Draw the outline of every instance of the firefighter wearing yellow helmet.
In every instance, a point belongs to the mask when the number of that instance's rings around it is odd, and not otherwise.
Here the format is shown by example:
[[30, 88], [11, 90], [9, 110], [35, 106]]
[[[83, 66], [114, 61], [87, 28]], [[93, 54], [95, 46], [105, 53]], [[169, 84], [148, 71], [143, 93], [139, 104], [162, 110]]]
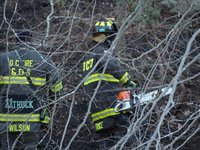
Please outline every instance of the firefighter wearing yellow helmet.
[[96, 22], [92, 31], [87, 34], [92, 35], [92, 39], [95, 43], [96, 46], [83, 62], [83, 76], [86, 77], [84, 84], [84, 89], [88, 98], [89, 102], [93, 96], [94, 92], [97, 92], [92, 102], [91, 113], [92, 119], [94, 123], [96, 132], [99, 136], [101, 141], [98, 145], [101, 150], [110, 149], [123, 135], [127, 134], [127, 130], [129, 126], [129, 122], [124, 113], [122, 112], [115, 112], [114, 107], [117, 101], [117, 96], [120, 90], [122, 84], [129, 86], [135, 86], [135, 84], [132, 80], [130, 75], [125, 70], [122, 66], [120, 66], [115, 58], [111, 53], [109, 49], [118, 31], [117, 26], [113, 19], [101, 19]]

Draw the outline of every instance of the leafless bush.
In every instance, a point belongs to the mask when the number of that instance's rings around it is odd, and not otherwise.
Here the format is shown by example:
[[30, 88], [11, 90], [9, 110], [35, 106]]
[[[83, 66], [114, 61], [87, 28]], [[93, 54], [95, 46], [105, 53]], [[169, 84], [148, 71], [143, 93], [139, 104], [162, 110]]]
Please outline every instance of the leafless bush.
[[[191, 140], [198, 141], [199, 133], [199, 87], [200, 81], [199, 74], [199, 68], [200, 64], [199, 57], [199, 11], [192, 15], [187, 15], [199, 1], [195, 2], [182, 16], [174, 15], [161, 14], [157, 23], [147, 24], [145, 27], [141, 22], [137, 21], [139, 16], [143, 13], [147, 4], [145, 0], [138, 0], [134, 11], [130, 12], [130, 8], [121, 13], [126, 12], [122, 21], [118, 22], [119, 30], [117, 36], [110, 49], [117, 54], [119, 63], [126, 67], [129, 72], [133, 75], [134, 79], [140, 81], [143, 85], [139, 92], [146, 93], [156, 89], [159, 91], [164, 87], [173, 87], [170, 96], [162, 97], [162, 93], [153, 101], [144, 106], [142, 112], [137, 109], [133, 110], [130, 119], [131, 124], [129, 134], [121, 139], [112, 149], [119, 147], [122, 149], [127, 139], [132, 136], [134, 137], [134, 143], [130, 149], [154, 149], [158, 150], [171, 149], [185, 149], [189, 147], [198, 148], [198, 142], [192, 144]], [[17, 1], [5, 0], [0, 9], [1, 13], [0, 32], [0, 51], [4, 52], [16, 49], [15, 40], [15, 34], [18, 29], [23, 28], [29, 30], [33, 33], [34, 43], [30, 44], [29, 46], [50, 57], [59, 68], [61, 72], [65, 94], [62, 98], [54, 101], [56, 108], [52, 115], [52, 121], [49, 128], [50, 136], [47, 146], [57, 149], [80, 149], [93, 144], [95, 140], [94, 130], [90, 116], [90, 105], [88, 105], [82, 85], [84, 81], [82, 74], [82, 63], [86, 55], [91, 52], [92, 44], [90, 37], [87, 34], [93, 26], [94, 21], [103, 18], [112, 17], [118, 12], [119, 4], [114, 0], [107, 1], [87, 0], [61, 1], [52, 0], [48, 1], [30, 0], [23, 0]], [[138, 137], [135, 133], [139, 128], [147, 139]], [[122, 38], [126, 40], [124, 44], [119, 44]], [[123, 6], [127, 5], [125, 0]], [[62, 1], [62, 6], [58, 3]]]

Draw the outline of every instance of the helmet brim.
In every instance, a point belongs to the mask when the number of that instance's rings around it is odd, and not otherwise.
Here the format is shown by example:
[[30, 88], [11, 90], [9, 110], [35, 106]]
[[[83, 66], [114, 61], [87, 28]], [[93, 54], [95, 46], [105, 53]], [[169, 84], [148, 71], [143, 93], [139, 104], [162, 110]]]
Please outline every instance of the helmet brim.
[[106, 31], [102, 32], [90, 32], [86, 35], [89, 36], [93, 34], [97, 34], [106, 33], [118, 33], [115, 31]]

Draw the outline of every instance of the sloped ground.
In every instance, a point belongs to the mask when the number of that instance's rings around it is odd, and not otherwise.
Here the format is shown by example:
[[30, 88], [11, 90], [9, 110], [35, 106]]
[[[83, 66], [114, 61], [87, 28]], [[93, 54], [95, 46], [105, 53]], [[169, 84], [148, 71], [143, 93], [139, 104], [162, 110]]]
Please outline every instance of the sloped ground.
[[[77, 8], [77, 2], [70, 0], [65, 3], [63, 7], [57, 5], [53, 6], [55, 10], [54, 17], [51, 22], [50, 33], [49, 38], [45, 39], [47, 44], [37, 50], [47, 55], [53, 54], [52, 58], [55, 63], [61, 70], [63, 78], [63, 84], [65, 89], [65, 93], [68, 94], [74, 90], [77, 85], [81, 82], [82, 78], [81, 71], [83, 58], [86, 51], [92, 47], [92, 43], [89, 38], [83, 39], [85, 33], [86, 34], [91, 24], [90, 19], [93, 13], [94, 3], [84, 12], [90, 3], [90, 0], [81, 1]], [[64, 98], [57, 106], [53, 122], [51, 138], [48, 148], [58, 149], [61, 143], [61, 140], [64, 134], [64, 139], [62, 147], [66, 148], [70, 141], [71, 143], [70, 149], [74, 150], [96, 150], [96, 146], [95, 142], [99, 139], [94, 133], [94, 129], [90, 115], [86, 122], [80, 130], [75, 138], [72, 142], [71, 140], [80, 125], [81, 125], [88, 108], [87, 102], [82, 85], [73, 96], [73, 94]], [[35, 42], [38, 43], [43, 40], [46, 30], [46, 18], [51, 12], [50, 6], [48, 1], [28, 1], [22, 0], [18, 2], [17, 13], [13, 16], [15, 5], [8, 0], [6, 15], [8, 22], [11, 21], [12, 28], [16, 30], [22, 28], [27, 28], [34, 31]], [[185, 89], [184, 95], [181, 101], [182, 104], [172, 109], [166, 118], [161, 130], [163, 135], [167, 134], [181, 128], [184, 122], [195, 112], [199, 110], [200, 84], [200, 77], [197, 77], [184, 83]], [[142, 54], [150, 50], [151, 46], [147, 42], [144, 37], [139, 37], [137, 26], [132, 24], [125, 34], [125, 39], [128, 46], [126, 48], [119, 56], [119, 58], [127, 58], [124, 61], [125, 64], [132, 64], [131, 58], [136, 58]], [[145, 79], [143, 75], [147, 76], [152, 70], [152, 66], [157, 59], [156, 53], [152, 52], [134, 61], [137, 72], [132, 68], [126, 68], [135, 78], [137, 80], [144, 84], [145, 83]], [[183, 56], [187, 43], [186, 39], [187, 35], [191, 36], [195, 30], [199, 28], [198, 22], [188, 33], [183, 32], [175, 50], [173, 50], [173, 42], [170, 46], [168, 51], [172, 53], [165, 56], [171, 60], [170, 67], [177, 72], [180, 61], [176, 61]], [[101, 0], [96, 2], [96, 6], [94, 12], [94, 19], [98, 19], [106, 17], [113, 17], [115, 13], [115, 0]], [[184, 150], [199, 149], [199, 142], [200, 134], [198, 131], [180, 150]], [[192, 126], [188, 132], [172, 145], [176, 147], [180, 146], [185, 140], [189, 136], [199, 127], [199, 118]], [[7, 42], [5, 38], [8, 27], [5, 21], [1, 20], [2, 26], [0, 35], [1, 41], [0, 46], [0, 50], [5, 51]], [[200, 62], [198, 61], [183, 73], [182, 79], [185, 79], [199, 73]], [[160, 39], [164, 39], [170, 28], [169, 29], [170, 24], [178, 21], [178, 17], [167, 22], [157, 30]], [[151, 81], [150, 86], [158, 86], [161, 84], [159, 68], [156, 68]], [[172, 141], [186, 129], [184, 128], [169, 138], [164, 138], [160, 141], [166, 145]], [[169, 83], [175, 74], [169, 70], [166, 75], [163, 82], [165, 84]], [[178, 104], [180, 99], [180, 93], [184, 90], [179, 84], [174, 99]], [[10, 37], [8, 40], [11, 43], [7, 46], [11, 50], [15, 48], [14, 42], [13, 33], [9, 32]], [[157, 105], [164, 109], [168, 99], [168, 97], [164, 97]], [[156, 46], [156, 38], [150, 33], [146, 38]], [[190, 54], [187, 60], [189, 62], [200, 52], [197, 50]], [[153, 118], [151, 124], [155, 124], [159, 120], [156, 114]], [[0, 18], [3, 18], [3, 4], [0, 8]], [[85, 18], [82, 20], [72, 19], [76, 11], [76, 18], [80, 17]], [[199, 38], [198, 36], [195, 46], [198, 46]], [[73, 108], [70, 112], [70, 108], [73, 103]], [[72, 28], [71, 27], [72, 20], [74, 24]], [[63, 132], [66, 126], [66, 133]], [[177, 39], [174, 36], [174, 41]]]

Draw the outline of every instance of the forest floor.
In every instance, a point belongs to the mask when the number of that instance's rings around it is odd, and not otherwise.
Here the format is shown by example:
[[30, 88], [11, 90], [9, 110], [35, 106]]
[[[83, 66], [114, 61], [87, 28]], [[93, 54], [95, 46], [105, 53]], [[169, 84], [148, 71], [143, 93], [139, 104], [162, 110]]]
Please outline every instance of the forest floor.
[[[72, 96], [69, 96], [57, 104], [55, 114], [53, 118], [53, 125], [50, 131], [48, 149], [58, 150], [62, 141], [62, 147], [66, 148], [70, 141], [71, 143], [70, 150], [97, 150], [96, 142], [98, 138], [94, 131], [94, 127], [90, 115], [88, 117], [85, 123], [81, 124], [84, 121], [88, 106], [84, 91], [82, 85], [76, 92], [74, 102]], [[200, 77], [196, 77], [178, 86], [175, 92], [178, 97], [174, 97], [177, 104], [174, 108], [170, 110], [169, 115], [165, 117], [165, 121], [162, 127], [162, 134], [175, 131], [181, 128], [184, 123], [179, 120], [185, 121], [189, 119], [193, 113], [199, 111], [200, 93]], [[81, 70], [82, 72], [82, 59], [86, 53], [78, 51], [69, 57], [66, 62], [64, 60], [68, 57], [61, 54], [57, 54], [51, 57], [56, 65], [62, 66], [63, 84], [66, 94], [72, 92], [82, 79]], [[131, 65], [132, 61], [128, 61], [132, 58], [136, 58], [142, 54], [150, 50], [152, 45], [148, 43], [146, 38], [156, 46], [155, 34], [151, 33], [147, 36], [139, 37], [136, 24], [132, 24], [124, 36], [125, 43], [128, 44], [123, 54], [118, 57], [127, 59], [126, 63]], [[79, 25], [74, 28], [71, 34], [72, 39], [63, 46], [59, 52], [62, 52], [68, 50], [73, 52], [79, 44], [80, 49], [87, 51], [92, 45], [88, 38], [85, 43], [81, 44], [83, 36], [81, 35], [86, 34], [89, 25], [88, 20], [86, 21], [78, 22]], [[36, 21], [46, 18], [50, 10], [49, 3], [45, 1], [35, 3], [36, 9], [38, 20], [33, 17], [35, 12], [31, 11], [33, 6], [29, 3], [24, 1], [23, 9], [29, 10], [28, 17], [24, 12], [19, 9], [19, 13], [27, 18], [31, 16], [35, 20], [31, 22], [36, 25], [40, 24]], [[115, 0], [101, 0], [97, 2], [94, 15], [95, 19], [99, 19], [108, 17], [112, 18], [115, 14], [115, 9], [111, 6], [115, 4]], [[169, 58], [176, 63], [170, 65], [171, 69], [166, 74], [163, 83], [168, 84], [173, 79], [178, 69], [178, 64], [180, 63], [174, 60], [181, 57], [185, 50], [187, 44], [184, 37], [179, 44], [181, 46], [173, 52], [173, 57]], [[137, 69], [144, 75], [148, 76], [157, 57], [156, 53], [152, 52], [134, 62]], [[200, 133], [199, 131], [189, 139], [180, 149], [183, 150], [198, 150], [200, 146]], [[167, 21], [161, 26], [157, 28], [157, 32], [160, 39], [164, 38], [170, 29], [168, 27], [180, 18], [175, 17], [175, 18]], [[178, 147], [192, 134], [199, 125], [199, 119], [192, 125], [189, 131], [174, 143], [173, 147]], [[200, 61], [197, 61], [187, 70], [183, 74], [182, 79], [187, 79], [188, 76], [193, 76], [199, 73]], [[160, 75], [160, 70], [156, 69], [153, 73], [153, 79], [150, 86], [158, 86], [161, 84]], [[56, 43], [54, 47], [46, 48], [45, 50], [41, 48], [37, 50], [44, 53], [49, 53], [52, 49], [55, 50], [64, 40], [62, 37], [55, 42]], [[145, 78], [140, 74], [132, 69], [127, 69], [135, 78], [143, 84], [145, 83]], [[166, 144], [173, 140], [183, 132], [186, 129], [184, 127], [171, 137], [167, 139], [165, 138], [161, 140], [161, 143]], [[165, 96], [158, 104], [159, 110], [164, 110], [169, 96]], [[89, 3], [89, 0], [82, 0], [78, 8], [78, 11], [83, 12]], [[75, 5], [71, 8], [61, 8], [55, 7], [56, 14], [62, 15], [66, 10], [75, 9]], [[8, 27], [4, 22], [0, 38], [5, 39], [6, 32]], [[27, 24], [22, 19], [21, 22], [13, 22], [16, 29], [23, 28], [23, 24]], [[52, 33], [56, 32], [58, 20], [53, 21], [51, 23], [52, 29]], [[199, 51], [191, 53], [187, 60], [188, 61], [192, 60], [197, 55]], [[83, 16], [84, 18], [88, 19], [92, 13], [91, 7]], [[67, 34], [69, 25], [64, 26], [58, 31]], [[183, 37], [189, 34], [190, 36], [199, 26], [194, 26], [190, 33], [183, 33]], [[6, 43], [0, 43], [0, 51], [5, 51]], [[12, 13], [14, 6], [9, 5], [7, 11]], [[71, 140], [81, 125], [82, 127], [72, 142]], [[42, 26], [37, 30], [43, 32], [44, 32], [44, 27]], [[158, 123], [159, 120], [155, 114], [155, 123]], [[72, 1], [68, 0], [65, 5], [68, 6]], [[18, 7], [22, 6], [23, 1], [20, 1]], [[0, 11], [3, 11], [3, 7], [0, 5]], [[8, 13], [7, 16], [8, 17], [13, 15]], [[72, 104], [74, 109], [70, 110], [70, 109]], [[17, 15], [14, 19], [19, 19]], [[160, 19], [163, 21], [164, 17]], [[72, 69], [70, 73], [68, 71]], [[62, 140], [64, 135], [64, 140]]]

